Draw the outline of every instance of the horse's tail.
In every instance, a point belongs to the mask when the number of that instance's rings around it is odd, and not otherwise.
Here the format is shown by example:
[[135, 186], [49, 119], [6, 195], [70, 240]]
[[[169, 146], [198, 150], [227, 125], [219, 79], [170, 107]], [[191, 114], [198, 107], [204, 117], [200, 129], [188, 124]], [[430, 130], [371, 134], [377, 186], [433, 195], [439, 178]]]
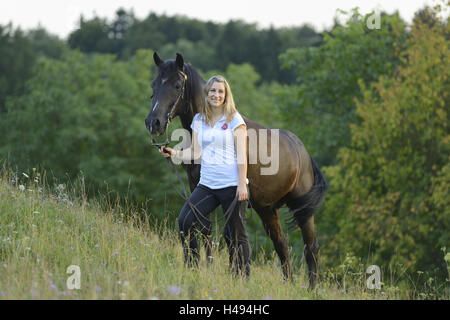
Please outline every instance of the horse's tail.
[[311, 156], [311, 162], [313, 170], [314, 178], [314, 183], [309, 192], [297, 198], [293, 199], [287, 201], [287, 205], [291, 210], [292, 217], [289, 222], [291, 228], [294, 229], [298, 226], [300, 227], [313, 215], [315, 211], [321, 204], [329, 185], [326, 179], [315, 162]]

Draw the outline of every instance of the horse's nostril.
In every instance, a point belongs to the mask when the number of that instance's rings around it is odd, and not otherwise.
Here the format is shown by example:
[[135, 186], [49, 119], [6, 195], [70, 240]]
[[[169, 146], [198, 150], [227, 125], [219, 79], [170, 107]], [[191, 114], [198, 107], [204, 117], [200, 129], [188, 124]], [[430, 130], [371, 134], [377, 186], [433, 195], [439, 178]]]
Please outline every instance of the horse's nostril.
[[149, 126], [152, 130], [154, 132], [158, 131], [160, 127], [160, 121], [158, 119], [154, 119], [150, 122], [150, 126]]

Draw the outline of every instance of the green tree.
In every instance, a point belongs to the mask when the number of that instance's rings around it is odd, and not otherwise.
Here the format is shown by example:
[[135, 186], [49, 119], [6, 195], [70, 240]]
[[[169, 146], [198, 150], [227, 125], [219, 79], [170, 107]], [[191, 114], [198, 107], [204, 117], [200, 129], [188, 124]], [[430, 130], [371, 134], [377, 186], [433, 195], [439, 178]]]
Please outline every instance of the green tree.
[[136, 201], [144, 201], [152, 190], [158, 189], [158, 180], [154, 178], [160, 174], [160, 164], [158, 156], [152, 156], [144, 121], [150, 107], [150, 81], [154, 71], [153, 51], [140, 51], [128, 62], [118, 62], [113, 56], [96, 54], [90, 57], [80, 53], [69, 51], [59, 60], [44, 58], [40, 59], [36, 66], [36, 73], [27, 84], [28, 90], [23, 96], [12, 99], [7, 103], [7, 112], [0, 119], [0, 135], [2, 139], [0, 146], [0, 158], [8, 160], [18, 170], [25, 171], [33, 167], [41, 167], [54, 175], [60, 181], [68, 179], [73, 180], [82, 172], [91, 188], [91, 195], [95, 195], [97, 190], [104, 191], [107, 183], [110, 190], [125, 196], [129, 191]]
[[37, 56], [43, 55], [50, 58], [59, 59], [68, 48], [65, 41], [61, 40], [58, 36], [48, 33], [47, 30], [40, 26], [35, 29], [30, 30], [27, 32], [27, 36], [30, 40], [32, 44], [34, 54]]
[[130, 27], [125, 40], [127, 44], [126, 47], [130, 52], [130, 54], [134, 54], [137, 50], [142, 49], [152, 49], [159, 50], [167, 41], [164, 31], [160, 29], [158, 24], [159, 18], [155, 13], [150, 13], [147, 18], [141, 21], [137, 19]]
[[129, 58], [131, 55], [131, 50], [126, 47], [127, 43], [126, 38], [132, 25], [136, 22], [133, 11], [128, 13], [123, 8], [117, 10], [115, 19], [110, 25], [109, 29], [110, 31], [108, 35], [110, 39], [111, 37], [113, 47], [111, 52], [116, 54], [122, 58]]
[[230, 63], [240, 64], [248, 61], [247, 55], [252, 49], [246, 46], [247, 42], [251, 37], [252, 34], [256, 32], [256, 24], [247, 24], [241, 20], [230, 20], [224, 27], [222, 32], [220, 33], [216, 48], [218, 68], [223, 69]]
[[211, 66], [215, 64], [215, 55], [214, 48], [208, 45], [202, 41], [193, 42], [189, 40], [184, 39], [180, 39], [175, 43], [169, 43], [162, 46], [158, 53], [163, 57], [167, 57], [167, 59], [174, 59], [177, 52], [182, 53], [184, 58], [185, 62], [190, 64], [197, 69], [205, 71], [205, 70], [209, 70]]
[[110, 27], [106, 19], [102, 19], [98, 17], [94, 17], [93, 19], [86, 21], [81, 15], [78, 29], [74, 31], [69, 35], [68, 40], [69, 47], [73, 49], [78, 49], [86, 53], [114, 53], [114, 44], [112, 38], [110, 35]]
[[450, 243], [450, 209], [448, 195], [450, 180], [449, 162], [450, 158], [449, 106], [450, 102], [449, 87], [450, 55], [448, 39], [449, 29], [448, 21], [430, 26], [417, 19], [407, 43], [407, 48], [401, 55], [401, 66], [397, 68], [394, 77], [382, 76], [370, 89], [360, 80], [362, 98], [357, 101], [357, 113], [361, 123], [351, 125], [351, 142], [348, 147], [340, 149], [338, 154], [339, 164], [325, 170], [332, 187], [326, 201], [326, 209], [318, 218], [319, 228], [327, 236], [323, 238], [322, 253], [329, 263], [346, 252], [352, 252], [362, 257], [370, 256], [375, 264], [403, 271], [438, 271], [441, 277], [447, 276], [447, 272], [441, 249]]
[[15, 29], [11, 23], [4, 26], [0, 25], [0, 113], [4, 113], [5, 109], [6, 98], [9, 96], [18, 96], [24, 93], [26, 80], [30, 78], [32, 74], [32, 66], [34, 65], [35, 55], [33, 52], [33, 44], [23, 31], [18, 28]]
[[340, 147], [348, 145], [350, 140], [349, 125], [357, 121], [354, 97], [361, 98], [361, 92], [358, 82], [359, 78], [366, 84], [376, 81], [380, 75], [392, 76], [396, 67], [399, 63], [398, 54], [404, 45], [406, 37], [404, 24], [397, 13], [391, 16], [382, 15], [380, 29], [368, 30], [365, 23], [370, 15], [361, 16], [356, 8], [344, 25], [335, 27], [330, 34], [325, 33], [321, 47], [292, 48], [286, 51], [281, 57], [283, 68], [296, 69], [298, 92], [290, 97], [296, 102], [281, 106], [284, 118], [289, 127], [300, 136], [318, 161], [322, 164], [328, 165], [336, 163], [336, 154]]

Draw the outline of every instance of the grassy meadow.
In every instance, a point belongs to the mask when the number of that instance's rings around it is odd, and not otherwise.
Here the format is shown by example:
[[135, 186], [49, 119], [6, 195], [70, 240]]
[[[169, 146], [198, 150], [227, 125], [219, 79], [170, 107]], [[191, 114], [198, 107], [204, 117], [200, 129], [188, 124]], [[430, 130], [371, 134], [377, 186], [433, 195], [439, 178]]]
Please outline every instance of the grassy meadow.
[[[306, 265], [297, 261], [294, 281], [284, 284], [278, 258], [274, 253], [260, 254], [252, 263], [252, 271], [250, 280], [235, 278], [229, 273], [227, 251], [222, 245], [214, 247], [214, 262], [207, 267], [203, 251], [202, 262], [198, 269], [189, 269], [184, 266], [181, 245], [174, 228], [162, 223], [156, 227], [142, 219], [143, 215], [138, 212], [125, 215], [121, 205], [109, 200], [88, 200], [81, 192], [72, 192], [83, 188], [68, 187], [64, 185], [49, 186], [42, 183], [40, 175], [13, 174], [4, 168], [0, 175], [0, 299], [170, 299], [371, 299], [401, 299], [446, 298], [432, 296], [430, 292], [419, 292], [414, 286], [400, 287], [385, 283], [380, 291], [366, 289], [366, 276], [364, 271], [357, 273], [346, 273], [344, 264], [339, 273], [339, 277], [331, 270], [323, 271], [322, 280], [314, 291], [307, 290]], [[72, 265], [80, 266], [80, 289], [68, 289], [67, 280], [73, 273], [67, 273], [67, 268]], [[215, 240], [220, 243], [222, 239], [219, 235]]]

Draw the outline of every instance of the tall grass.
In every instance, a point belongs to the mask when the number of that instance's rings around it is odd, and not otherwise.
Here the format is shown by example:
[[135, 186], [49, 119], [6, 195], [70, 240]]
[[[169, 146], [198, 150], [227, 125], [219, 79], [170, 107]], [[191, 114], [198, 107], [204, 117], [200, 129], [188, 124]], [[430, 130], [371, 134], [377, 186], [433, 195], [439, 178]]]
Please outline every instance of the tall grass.
[[[31, 174], [14, 174], [4, 167], [0, 174], [0, 299], [399, 299], [422, 298], [413, 291], [386, 286], [381, 290], [367, 290], [363, 274], [355, 278], [348, 274], [348, 279], [360, 279], [342, 286], [342, 281], [328, 271], [316, 290], [308, 291], [304, 265], [295, 272], [295, 280], [287, 283], [283, 281], [278, 259], [274, 253], [270, 259], [259, 258], [252, 262], [252, 271], [250, 280], [233, 277], [229, 271], [227, 251], [223, 246], [214, 246], [214, 262], [209, 266], [203, 263], [196, 269], [190, 269], [184, 266], [180, 241], [174, 229], [163, 223], [157, 225], [148, 221], [145, 213], [125, 207], [122, 202], [112, 200], [107, 195], [89, 201], [85, 196], [82, 179], [69, 186], [61, 185], [48, 186], [35, 171]], [[81, 271], [81, 288], [69, 290], [67, 286], [67, 268], [72, 265], [79, 266]], [[215, 242], [221, 242], [221, 238], [217, 235]]]

